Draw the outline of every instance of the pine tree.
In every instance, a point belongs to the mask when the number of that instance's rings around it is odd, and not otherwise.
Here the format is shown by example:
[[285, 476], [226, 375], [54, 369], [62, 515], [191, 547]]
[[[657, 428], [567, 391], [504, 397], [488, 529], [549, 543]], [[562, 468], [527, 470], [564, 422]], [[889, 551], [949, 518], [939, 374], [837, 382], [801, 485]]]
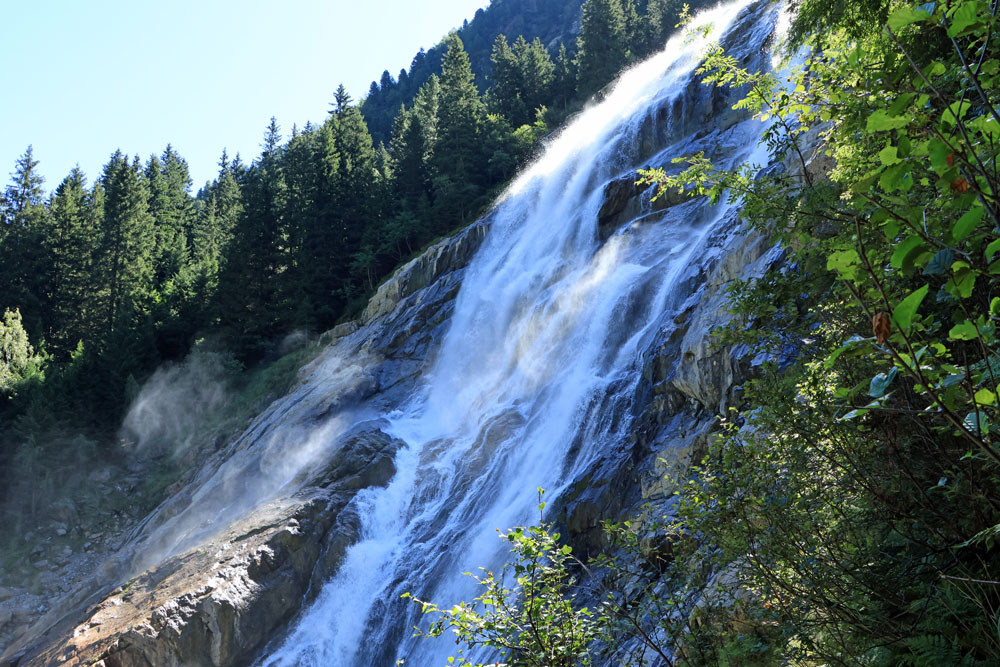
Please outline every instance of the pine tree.
[[643, 43], [646, 53], [653, 53], [662, 50], [669, 36], [673, 32], [678, 21], [683, 4], [682, 0], [649, 0], [643, 23]]
[[33, 150], [30, 145], [16, 163], [11, 182], [4, 191], [2, 203], [3, 220], [0, 229], [0, 308], [20, 308], [25, 317], [25, 326], [33, 337], [43, 332], [42, 312], [44, 308], [44, 276], [47, 271], [42, 246], [44, 227], [47, 212], [43, 202], [43, 179], [37, 171], [38, 161], [34, 159]]
[[453, 32], [445, 41], [447, 49], [442, 66], [438, 134], [435, 150], [435, 205], [439, 213], [439, 229], [443, 232], [456, 221], [465, 221], [469, 213], [475, 210], [484, 179], [484, 157], [478, 144], [479, 132], [485, 110], [476, 87], [468, 56], [458, 35]]
[[0, 397], [5, 397], [11, 394], [19, 383], [24, 377], [33, 363], [37, 363], [32, 346], [29, 341], [28, 336], [22, 324], [21, 314], [17, 308], [11, 310], [6, 308], [0, 321]]
[[98, 217], [94, 214], [92, 197], [86, 187], [86, 178], [77, 166], [59, 185], [50, 201], [48, 218], [43, 242], [47, 267], [44, 293], [47, 307], [44, 314], [46, 339], [51, 353], [60, 359], [67, 360], [80, 341], [93, 337], [93, 327], [99, 317], [97, 300], [92, 287], [95, 264], [94, 252], [98, 244]]
[[492, 84], [487, 97], [490, 111], [505, 116], [513, 125], [519, 125], [527, 116], [528, 110], [522, 96], [524, 85], [521, 66], [518, 56], [510, 46], [505, 35], [499, 34], [494, 42], [491, 60], [493, 66], [491, 78]]
[[246, 172], [240, 184], [243, 193], [242, 210], [224, 259], [218, 292], [219, 308], [222, 323], [229, 331], [231, 344], [240, 355], [251, 357], [261, 354], [287, 322], [287, 304], [282, 299], [285, 289], [280, 276], [286, 271], [288, 262], [285, 211], [286, 188], [281, 162], [280, 131], [276, 119], [272, 118], [265, 134], [261, 155]]
[[133, 327], [146, 309], [153, 290], [154, 221], [148, 206], [150, 195], [143, 179], [138, 157], [130, 164], [121, 151], [117, 151], [105, 167], [102, 177], [104, 196], [104, 213], [102, 221], [100, 250], [101, 281], [105, 289], [103, 342], [107, 345], [116, 333], [123, 335]]
[[569, 101], [575, 96], [577, 83], [577, 72], [574, 60], [569, 54], [564, 42], [560, 46], [555, 64], [553, 87], [553, 103], [558, 104], [564, 108], [568, 105]]
[[329, 105], [333, 108], [328, 113], [339, 115], [351, 106], [352, 99], [342, 82], [335, 91], [334, 102]]
[[204, 267], [202, 271], [209, 275], [217, 274], [219, 263], [232, 238], [233, 232], [242, 211], [240, 186], [237, 179], [240, 175], [237, 159], [231, 163], [225, 150], [219, 160], [219, 173], [207, 194], [208, 204], [197, 221], [192, 236], [193, 257]]
[[625, 31], [625, 40], [627, 56], [627, 61], [636, 61], [643, 53], [643, 24], [640, 20], [636, 0], [621, 0], [622, 12], [623, 12]]
[[38, 161], [34, 159], [33, 146], [29, 145], [24, 153], [16, 162], [15, 170], [12, 174], [12, 183], [5, 189], [2, 208], [4, 228], [9, 228], [13, 226], [25, 226], [29, 224], [28, 219], [37, 208], [42, 205], [44, 193], [42, 188], [44, 180], [37, 171]]
[[186, 161], [168, 144], [161, 157], [151, 156], [145, 170], [145, 176], [150, 192], [150, 212], [155, 220], [156, 238], [154, 253], [154, 286], [158, 291], [163, 289], [167, 282], [174, 279], [188, 263], [190, 237], [193, 231], [193, 201], [190, 195], [191, 181]]
[[520, 36], [514, 46], [513, 50], [516, 55], [522, 83], [521, 93], [527, 112], [527, 117], [516, 120], [511, 117], [511, 123], [516, 127], [533, 122], [537, 110], [549, 103], [553, 92], [553, 86], [555, 78], [555, 67], [550, 55], [540, 39], [536, 38], [530, 43]]
[[578, 41], [577, 58], [580, 90], [589, 95], [614, 78], [628, 62], [627, 30], [625, 13], [620, 0], [586, 0], [583, 6], [582, 31]]

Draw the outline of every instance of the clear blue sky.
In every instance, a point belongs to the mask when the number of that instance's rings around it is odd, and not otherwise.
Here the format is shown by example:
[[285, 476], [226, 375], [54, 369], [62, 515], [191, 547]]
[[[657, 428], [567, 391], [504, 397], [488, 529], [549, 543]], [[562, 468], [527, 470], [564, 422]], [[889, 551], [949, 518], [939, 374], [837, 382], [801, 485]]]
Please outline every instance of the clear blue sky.
[[278, 3], [259, 0], [174, 0], [166, 3], [143, 0], [26, 0], [6, 3], [0, 23], [0, 67], [4, 74], [0, 121], [0, 178], [5, 186], [16, 160], [31, 143], [50, 192], [77, 162], [93, 182], [115, 148], [144, 159], [171, 143], [190, 164], [195, 190], [215, 175], [222, 148], [249, 161], [256, 156], [269, 117], [276, 116], [286, 138], [294, 124], [322, 121], [337, 84], [343, 82], [356, 101], [367, 93], [369, 85], [387, 68], [395, 77], [420, 47], [429, 48], [490, 0], [287, 0]]

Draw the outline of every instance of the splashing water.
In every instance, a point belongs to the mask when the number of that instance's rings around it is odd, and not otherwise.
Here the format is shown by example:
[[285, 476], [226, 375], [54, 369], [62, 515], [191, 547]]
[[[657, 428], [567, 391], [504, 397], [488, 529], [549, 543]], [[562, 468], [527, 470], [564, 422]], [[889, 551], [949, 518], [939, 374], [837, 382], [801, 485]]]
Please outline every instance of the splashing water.
[[[662, 109], [683, 109], [682, 98], [706, 95], [691, 79], [707, 39], [678, 36], [661, 53], [626, 73], [602, 102], [581, 114], [510, 188], [497, 207], [487, 238], [466, 273], [449, 329], [421, 391], [409, 403], [389, 415], [389, 432], [406, 443], [395, 459], [398, 472], [387, 488], [365, 490], [354, 500], [363, 524], [360, 542], [350, 548], [336, 576], [324, 588], [263, 665], [391, 665], [403, 657], [408, 665], [440, 665], [455, 648], [451, 643], [411, 639], [415, 609], [398, 599], [405, 592], [449, 604], [474, 596], [474, 583], [459, 573], [503, 562], [506, 548], [494, 531], [535, 521], [536, 488], [544, 487], [550, 500], [576, 481], [605, 449], [627, 437], [631, 402], [641, 375], [641, 352], [689, 293], [677, 287], [690, 280], [690, 267], [707, 235], [732, 216], [732, 207], [710, 208], [696, 201], [679, 204], [656, 216], [647, 212], [602, 243], [596, 225], [606, 183], [638, 167], [641, 128]], [[756, 147], [762, 125], [747, 120], [738, 124], [722, 166], [767, 159]], [[735, 2], [698, 15], [695, 25], [712, 24], [715, 40], [729, 29], [749, 2]], [[694, 144], [679, 117], [666, 119], [671, 146], [645, 160], [658, 165]], [[744, 34], [746, 53], [759, 52], [774, 23], [769, 14]]]

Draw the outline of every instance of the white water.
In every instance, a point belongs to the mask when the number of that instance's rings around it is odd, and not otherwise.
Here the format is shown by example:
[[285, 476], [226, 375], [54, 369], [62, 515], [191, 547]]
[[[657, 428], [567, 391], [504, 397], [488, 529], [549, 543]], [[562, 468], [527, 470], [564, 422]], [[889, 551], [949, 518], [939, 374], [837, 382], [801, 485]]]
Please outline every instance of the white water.
[[[390, 433], [408, 444], [397, 454], [397, 475], [387, 488], [364, 490], [355, 500], [363, 522], [361, 542], [350, 548], [339, 571], [297, 621], [285, 640], [262, 664], [270, 666], [311, 665], [391, 665], [405, 657], [407, 666], [440, 665], [457, 649], [451, 641], [414, 640], [409, 635], [417, 618], [412, 604], [398, 601], [404, 591], [446, 605], [476, 596], [474, 582], [460, 573], [503, 563], [507, 550], [495, 531], [537, 521], [536, 488], [545, 487], [548, 501], [557, 498], [609, 445], [627, 436], [629, 403], [640, 377], [640, 356], [678, 296], [676, 288], [716, 225], [732, 213], [728, 207], [677, 206], [656, 223], [639, 220], [601, 244], [597, 232], [597, 213], [606, 181], [642, 164], [630, 164], [637, 129], [649, 114], [683, 95], [706, 41], [677, 38], [660, 54], [625, 74], [605, 100], [582, 114], [509, 189], [498, 208], [487, 238], [466, 273], [447, 335], [421, 391], [405, 406], [389, 415]], [[736, 2], [702, 14], [696, 22], [714, 24], [716, 40], [748, 3]], [[731, 161], [764, 160], [755, 152], [760, 126], [747, 122], [741, 150]]]

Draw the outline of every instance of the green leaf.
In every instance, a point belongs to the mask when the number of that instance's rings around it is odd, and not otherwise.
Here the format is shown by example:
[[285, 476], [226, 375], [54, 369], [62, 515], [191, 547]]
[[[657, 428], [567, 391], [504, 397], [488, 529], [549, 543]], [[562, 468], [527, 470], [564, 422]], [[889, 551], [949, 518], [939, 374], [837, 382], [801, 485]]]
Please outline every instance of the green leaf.
[[867, 132], [886, 131], [906, 127], [910, 122], [909, 116], [890, 116], [886, 110], [880, 109], [868, 117], [866, 128]]
[[952, 268], [954, 275], [947, 285], [948, 291], [954, 296], [961, 298], [969, 298], [973, 292], [976, 278], [975, 274], [966, 262], [958, 261], [953, 264]]
[[913, 318], [923, 300], [928, 292], [929, 286], [926, 284], [913, 292], [897, 305], [893, 311], [893, 320], [895, 321], [897, 328], [904, 331], [910, 327]]
[[955, 240], [960, 241], [967, 237], [972, 231], [981, 221], [985, 212], [983, 208], [977, 206], [965, 213], [955, 224], [952, 233]]
[[837, 272], [846, 279], [852, 280], [856, 277], [860, 260], [859, 256], [856, 250], [852, 249], [848, 249], [832, 253], [828, 258], [827, 267], [828, 270]]
[[954, 260], [953, 252], [946, 248], [939, 251], [927, 265], [924, 269], [924, 273], [928, 275], [939, 275], [947, 271], [951, 266]]
[[932, 15], [928, 12], [922, 9], [903, 8], [890, 15], [888, 19], [888, 26], [893, 32], [897, 32], [901, 28], [911, 24], [929, 19]]
[[894, 166], [887, 168], [880, 178], [879, 183], [883, 190], [887, 193], [891, 193], [901, 189], [907, 193], [912, 187], [912, 179], [909, 175], [910, 164], [899, 161]]
[[951, 25], [947, 31], [948, 37], [956, 37], [963, 33], [964, 31], [980, 22], [979, 6], [979, 2], [965, 2], [959, 5], [957, 9], [951, 17]]
[[949, 331], [949, 340], [974, 340], [978, 338], [978, 332], [974, 323], [968, 320], [964, 322], [956, 325]]
[[907, 238], [897, 246], [892, 255], [891, 260], [891, 266], [896, 269], [911, 268], [914, 260], [925, 248], [923, 240], [920, 236], [913, 235]]
[[996, 141], [1000, 140], [1000, 125], [992, 115], [983, 115], [968, 123], [968, 125], [987, 137], [991, 141]]
[[971, 412], [966, 416], [964, 422], [966, 427], [971, 431], [984, 435], [988, 433], [990, 425], [985, 414], [981, 411]]
[[878, 155], [883, 165], [890, 166], [900, 163], [901, 159], [898, 156], [898, 152], [897, 147], [888, 144]]
[[[828, 356], [824, 362], [827, 369], [832, 368], [839, 357], [849, 350], [855, 351], [857, 343], [869, 343], [871, 339], [865, 339], [856, 335], [848, 339], [843, 345]], [[865, 347], [870, 350], [870, 345]]]
[[899, 116], [916, 96], [914, 93], [904, 93], [899, 95], [889, 108], [888, 111], [890, 116]]
[[971, 107], [971, 102], [960, 99], [950, 105], [942, 114], [942, 120], [950, 125], [955, 125], [959, 120], [963, 119], [966, 114]]
[[987, 247], [985, 251], [985, 256], [988, 261], [992, 260], [993, 256], [1000, 252], [1000, 238], [990, 243]]
[[975, 402], [981, 405], [988, 405], [986, 406], [994, 405], [997, 401], [997, 395], [995, 391], [988, 389], [980, 389], [974, 396]]
[[869, 390], [869, 396], [875, 398], [879, 398], [885, 395], [886, 391], [898, 374], [898, 369], [894, 367], [887, 373], [881, 373], [872, 378]]
[[942, 388], [947, 388], [958, 385], [965, 380], [965, 375], [961, 374], [951, 374], [946, 377], [941, 383]]
[[952, 168], [947, 163], [947, 157], [951, 152], [949, 146], [942, 140], [936, 138], [931, 140], [928, 146], [928, 151], [930, 158], [932, 168], [937, 174]]

